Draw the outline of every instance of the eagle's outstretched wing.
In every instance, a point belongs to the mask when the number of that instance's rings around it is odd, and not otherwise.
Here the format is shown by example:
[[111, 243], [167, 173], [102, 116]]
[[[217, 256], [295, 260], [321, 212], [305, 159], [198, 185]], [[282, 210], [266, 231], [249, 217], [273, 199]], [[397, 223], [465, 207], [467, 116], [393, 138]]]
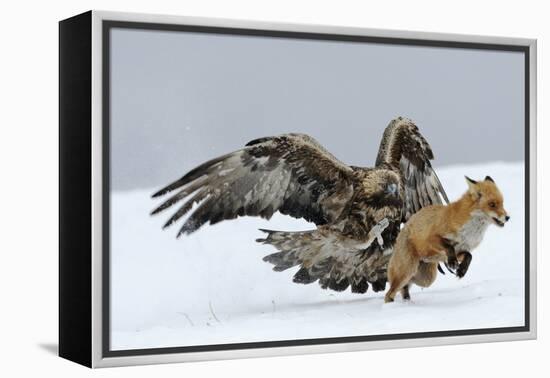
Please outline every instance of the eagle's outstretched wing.
[[442, 203], [441, 196], [448, 203], [448, 198], [430, 162], [434, 157], [430, 145], [420, 133], [417, 126], [409, 119], [398, 117], [390, 122], [383, 135], [375, 165], [381, 167], [387, 166], [394, 169], [398, 169], [401, 173], [405, 190], [405, 202], [403, 210], [403, 221], [405, 222], [416, 212], [425, 206]]
[[[257, 139], [250, 142], [244, 148], [209, 161], [195, 168], [178, 180], [157, 192], [152, 197], [159, 197], [175, 190], [174, 194], [151, 213], [155, 214], [176, 204], [182, 204], [166, 223], [166, 228], [191, 211], [190, 215], [177, 235], [192, 233], [207, 222], [211, 224], [245, 215], [258, 216], [269, 219], [276, 211], [298, 218], [303, 218], [318, 225], [331, 222], [338, 217], [353, 194], [353, 169], [339, 161], [311, 137], [301, 134], [285, 134], [280, 136]], [[192, 211], [194, 204], [200, 204]]]

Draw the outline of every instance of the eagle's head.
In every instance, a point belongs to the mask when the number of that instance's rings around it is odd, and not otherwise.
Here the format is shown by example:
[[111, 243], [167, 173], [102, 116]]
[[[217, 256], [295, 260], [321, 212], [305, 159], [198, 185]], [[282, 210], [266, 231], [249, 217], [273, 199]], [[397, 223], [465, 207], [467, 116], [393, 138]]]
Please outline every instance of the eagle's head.
[[402, 187], [399, 175], [390, 170], [374, 170], [363, 180], [364, 198], [368, 205], [374, 208], [379, 208], [387, 206], [397, 207], [401, 207], [403, 202], [402, 195]]

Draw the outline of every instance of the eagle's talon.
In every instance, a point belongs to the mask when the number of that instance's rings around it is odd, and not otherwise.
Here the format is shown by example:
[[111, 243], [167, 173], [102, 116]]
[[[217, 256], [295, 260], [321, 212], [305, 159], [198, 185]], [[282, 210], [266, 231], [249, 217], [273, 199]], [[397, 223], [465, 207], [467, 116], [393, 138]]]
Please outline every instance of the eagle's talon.
[[382, 233], [389, 225], [389, 220], [386, 218], [384, 218], [373, 227], [372, 230], [373, 233], [376, 237], [378, 243], [380, 247], [382, 247], [384, 243], [383, 236], [382, 238]]

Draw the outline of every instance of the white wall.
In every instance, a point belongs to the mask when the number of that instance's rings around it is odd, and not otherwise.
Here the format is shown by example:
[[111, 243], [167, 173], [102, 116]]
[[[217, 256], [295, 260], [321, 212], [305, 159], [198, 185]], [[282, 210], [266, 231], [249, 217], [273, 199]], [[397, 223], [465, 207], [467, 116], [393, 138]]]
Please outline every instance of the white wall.
[[[180, 1], [149, 0], [99, 1], [31, 1], [5, 2], [1, 5], [0, 39], [2, 49], [0, 91], [2, 98], [0, 117], [0, 155], [2, 178], [0, 187], [2, 232], [0, 276], [2, 303], [0, 314], [0, 348], [2, 376], [12, 377], [41, 373], [72, 377], [90, 375], [90, 371], [54, 357], [51, 351], [57, 341], [57, 21], [89, 9], [115, 10], [352, 26], [527, 37], [539, 38], [539, 166], [539, 194], [548, 188], [548, 175], [543, 165], [548, 163], [549, 153], [541, 148], [549, 133], [544, 127], [548, 108], [549, 76], [540, 70], [548, 64], [548, 50], [544, 46], [550, 39], [550, 28], [547, 21], [548, 12], [543, 1], [374, 1], [270, 0], [261, 2], [250, 0], [216, 1], [212, 0]], [[459, 346], [263, 359], [165, 366], [112, 369], [95, 372], [96, 376], [186, 376], [239, 377], [324, 376], [373, 376], [414, 375], [455, 377], [474, 374], [504, 377], [535, 375], [547, 367], [547, 351], [549, 347], [548, 300], [545, 291], [550, 285], [546, 269], [546, 258], [539, 258], [539, 341]], [[547, 245], [540, 232], [549, 227], [539, 216], [539, 257]], [[539, 215], [546, 210], [546, 201], [540, 200]]]

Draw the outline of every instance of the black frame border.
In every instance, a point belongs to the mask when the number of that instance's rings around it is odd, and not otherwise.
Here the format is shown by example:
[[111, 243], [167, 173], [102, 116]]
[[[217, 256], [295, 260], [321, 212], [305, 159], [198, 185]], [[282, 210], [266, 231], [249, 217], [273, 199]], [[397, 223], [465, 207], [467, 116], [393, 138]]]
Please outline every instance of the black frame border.
[[[102, 357], [111, 357], [142, 356], [147, 355], [220, 351], [246, 349], [271, 348], [361, 342], [428, 338], [530, 332], [530, 173], [530, 46], [492, 43], [448, 41], [410, 38], [382, 37], [355, 35], [240, 28], [156, 23], [109, 20], [102, 20], [102, 130], [103, 134], [102, 153], [103, 186], [102, 223], [103, 238], [102, 243]], [[281, 38], [399, 45], [521, 52], [524, 54], [524, 78], [525, 154], [524, 159], [525, 167], [525, 220], [524, 313], [524, 326], [441, 331], [359, 336], [238, 343], [137, 349], [117, 350], [110, 349], [110, 170], [110, 31], [115, 28], [142, 30], [186, 32]]]
[[91, 239], [92, 217], [92, 178], [91, 174], [92, 164], [92, 112], [92, 12], [88, 11], [59, 22], [59, 263], [59, 307], [58, 332], [59, 356], [88, 367], [92, 367], [92, 273], [91, 262], [92, 252]]

